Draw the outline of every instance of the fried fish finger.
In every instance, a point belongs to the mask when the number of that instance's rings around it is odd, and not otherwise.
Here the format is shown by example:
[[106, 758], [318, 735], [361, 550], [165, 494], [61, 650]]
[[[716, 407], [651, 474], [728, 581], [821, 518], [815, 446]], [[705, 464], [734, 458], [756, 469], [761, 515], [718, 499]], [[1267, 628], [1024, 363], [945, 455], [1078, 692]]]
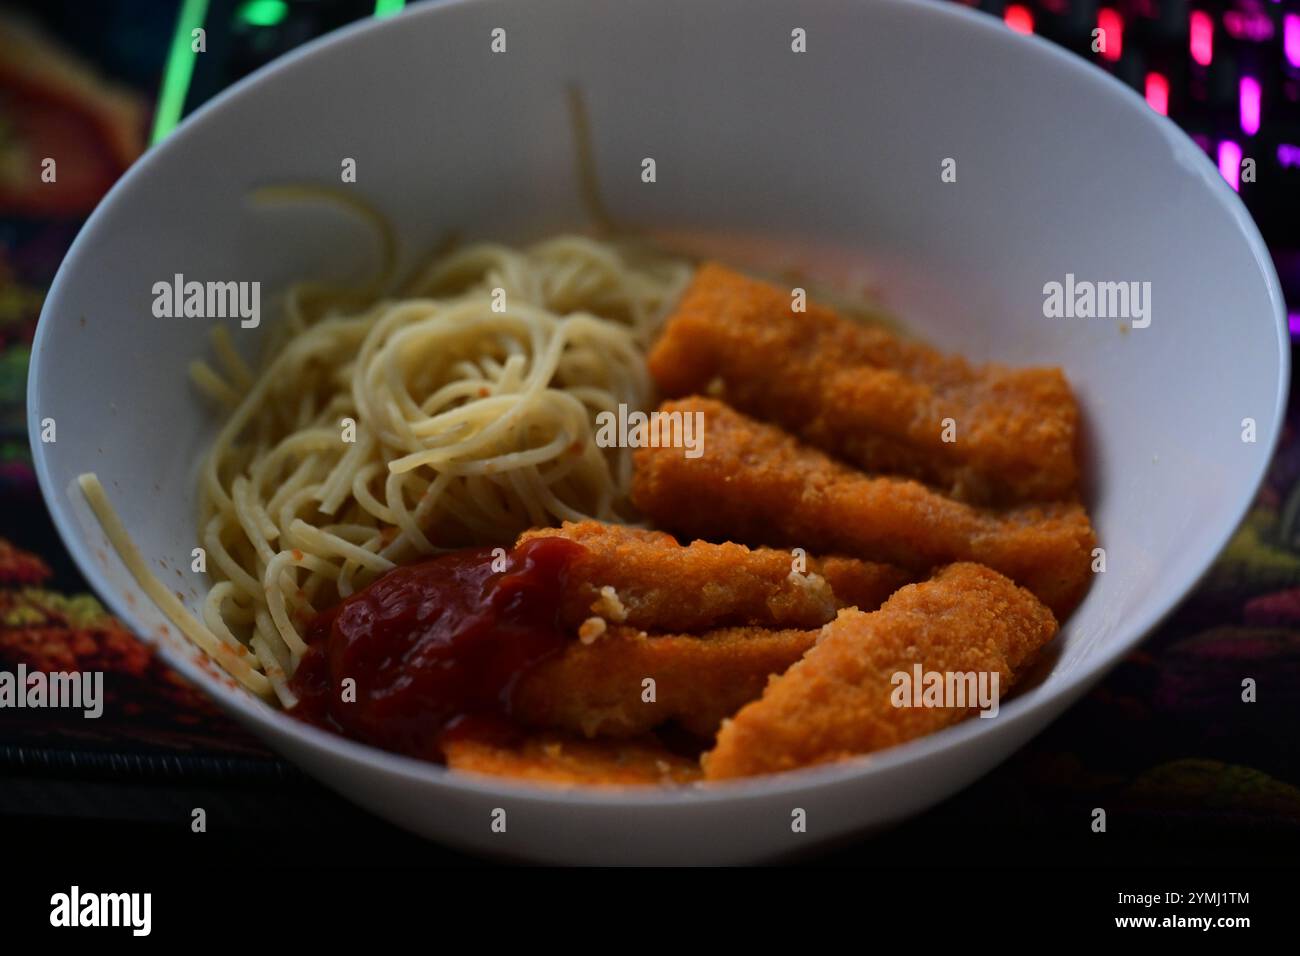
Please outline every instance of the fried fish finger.
[[667, 750], [656, 739], [590, 741], [552, 732], [504, 735], [471, 727], [457, 729], [444, 737], [442, 749], [447, 765], [452, 769], [563, 786], [669, 785], [689, 783], [700, 778], [700, 768], [696, 762]]
[[988, 565], [1028, 588], [1062, 618], [1077, 604], [1089, 585], [1095, 537], [1084, 509], [1079, 504], [1053, 503], [994, 511], [954, 501], [912, 480], [868, 477], [795, 440], [777, 427], [757, 422], [716, 401], [697, 397], [663, 404], [662, 410], [704, 413], [705, 441], [703, 457], [689, 459], [673, 448], [640, 448], [634, 455], [633, 503], [660, 526], [685, 535], [736, 540], [752, 545], [801, 546], [817, 552], [847, 554], [867, 560], [884, 561], [919, 570], [954, 561], [974, 561]]
[[897, 566], [848, 558], [802, 559], [806, 567], [794, 570], [796, 563], [789, 551], [696, 541], [684, 546], [669, 534], [590, 521], [524, 532], [518, 543], [541, 537], [562, 537], [582, 545], [583, 553], [570, 564], [560, 608], [561, 622], [575, 629], [592, 616], [644, 630], [689, 633], [730, 626], [815, 628], [831, 620], [839, 607], [856, 606], [869, 610], [878, 607], [892, 592], [917, 577]]
[[[985, 505], [1073, 497], [1079, 476], [1076, 457], [1077, 405], [1065, 376], [1056, 368], [1013, 369], [998, 365], [974, 367], [965, 360], [898, 337], [880, 327], [849, 321], [829, 309], [809, 302], [806, 312], [792, 312], [790, 292], [714, 264], [701, 266], [647, 359], [650, 370], [663, 393], [670, 397], [704, 393], [715, 380], [721, 380], [725, 401], [743, 412], [785, 427], [804, 441], [868, 471], [918, 479], [960, 499]], [[944, 442], [944, 420], [953, 421], [958, 440]]]
[[[713, 631], [700, 636], [678, 635], [650, 636], [631, 628], [616, 628], [588, 645], [576, 641], [558, 655], [540, 663], [521, 679], [512, 696], [512, 714], [529, 725], [567, 730], [589, 736], [634, 736], [671, 721], [699, 737], [712, 737], [723, 719], [760, 695], [770, 676], [784, 671], [814, 645], [818, 630], [768, 630], [757, 628], [736, 628]], [[646, 679], [653, 679], [654, 699], [648, 702]]]
[[743, 707], [719, 732], [714, 749], [703, 757], [706, 779], [713, 780], [778, 772], [880, 750], [929, 734], [970, 716], [971, 706], [897, 706], [894, 697], [899, 674], [912, 674], [917, 664], [926, 672], [997, 675], [999, 693], [1009, 687], [1028, 661], [1054, 637], [1058, 627], [1050, 611], [1027, 591], [996, 572], [977, 564], [961, 563], [944, 568], [931, 580], [901, 589], [876, 612], [844, 610], [825, 628], [816, 646], [781, 676], [773, 679], [759, 699]]

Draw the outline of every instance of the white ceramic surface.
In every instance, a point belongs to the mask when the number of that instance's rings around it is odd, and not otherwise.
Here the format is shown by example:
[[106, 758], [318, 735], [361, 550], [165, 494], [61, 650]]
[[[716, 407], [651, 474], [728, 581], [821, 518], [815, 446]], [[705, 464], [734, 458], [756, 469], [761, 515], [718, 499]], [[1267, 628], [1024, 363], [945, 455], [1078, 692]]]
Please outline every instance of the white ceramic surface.
[[[137, 631], [153, 636], [164, 619], [129, 581], [70, 485], [78, 472], [96, 470], [145, 555], [186, 571], [182, 589], [194, 607], [204, 584], [186, 570], [195, 543], [195, 470], [216, 423], [186, 381], [186, 361], [206, 352], [206, 322], [152, 317], [152, 283], [172, 277], [260, 280], [268, 291], [304, 275], [360, 274], [374, 255], [363, 229], [330, 211], [254, 209], [245, 197], [254, 186], [287, 182], [336, 183], [342, 157], [358, 160], [358, 193], [394, 219], [409, 254], [449, 231], [519, 241], [582, 222], [564, 92], [577, 83], [588, 99], [599, 170], [609, 207], [622, 222], [727, 248], [744, 264], [761, 253], [810, 268], [849, 262], [913, 328], [936, 343], [981, 358], [1063, 364], [1086, 412], [1092, 510], [1109, 565], [1054, 647], [1054, 667], [999, 714], [857, 762], [733, 785], [676, 792], [564, 793], [457, 775], [318, 732], [213, 679], [186, 647], [156, 637], [164, 657], [272, 746], [353, 800], [418, 833], [479, 852], [548, 861], [717, 862], [768, 858], [902, 819], [948, 796], [997, 764], [1080, 696], [1190, 589], [1243, 515], [1275, 445], [1289, 372], [1282, 300], [1266, 251], [1245, 210], [1198, 148], [1133, 94], [1082, 60], [963, 9], [912, 0], [717, 0], [553, 1], [477, 0], [433, 5], [333, 34], [273, 64], [206, 106], [123, 177], [86, 226], [60, 270], [38, 328], [30, 380], [30, 423], [56, 418], [58, 442], [34, 445], [39, 478], [61, 534], [93, 587]], [[1122, 333], [1117, 321], [1044, 319], [1042, 285], [1065, 277], [1152, 282], [1151, 327]], [[958, 183], [940, 183], [940, 161], [957, 159]], [[507, 53], [489, 52], [492, 28], [507, 29]], [[658, 182], [640, 182], [640, 160], [656, 158]], [[808, 53], [790, 52], [792, 28], [806, 29]], [[807, 810], [808, 833], [791, 833], [793, 807]], [[507, 833], [492, 833], [489, 813], [507, 809]], [[239, 345], [251, 355], [256, 334], [231, 326]], [[1240, 441], [1245, 417], [1258, 422], [1258, 442]]]

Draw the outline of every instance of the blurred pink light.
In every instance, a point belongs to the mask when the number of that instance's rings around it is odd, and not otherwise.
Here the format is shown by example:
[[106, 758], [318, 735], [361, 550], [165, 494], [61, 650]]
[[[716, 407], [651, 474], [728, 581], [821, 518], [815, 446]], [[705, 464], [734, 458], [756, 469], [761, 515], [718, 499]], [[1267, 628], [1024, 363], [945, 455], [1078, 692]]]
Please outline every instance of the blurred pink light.
[[1104, 58], [1113, 62], [1118, 61], [1123, 53], [1123, 21], [1119, 13], [1112, 9], [1104, 8], [1098, 11], [1098, 27], [1102, 30], [1105, 44], [1102, 54]]
[[1283, 41], [1284, 50], [1286, 58], [1292, 66], [1300, 68], [1300, 14], [1289, 13], [1284, 16]]
[[1240, 10], [1229, 10], [1223, 15], [1225, 31], [1234, 38], [1253, 42], [1265, 42], [1274, 36], [1274, 26], [1271, 17], [1260, 8]]
[[1169, 91], [1167, 78], [1158, 73], [1152, 72], [1147, 74], [1145, 81], [1145, 98], [1147, 103], [1157, 112], [1164, 116], [1168, 116], [1168, 95]]
[[1006, 7], [1004, 13], [1004, 21], [1013, 31], [1023, 34], [1032, 34], [1034, 29], [1034, 22], [1032, 12], [1026, 7], [1014, 4]]
[[1261, 101], [1261, 88], [1258, 80], [1249, 76], [1244, 76], [1240, 79], [1239, 88], [1239, 108], [1240, 124], [1244, 133], [1249, 136], [1255, 135], [1260, 127]]
[[1200, 66], [1209, 66], [1213, 56], [1213, 21], [1209, 14], [1203, 11], [1192, 11], [1190, 19], [1190, 38], [1189, 43], [1191, 56]]
[[1229, 140], [1220, 141], [1218, 149], [1218, 165], [1220, 173], [1235, 191], [1239, 191], [1240, 183], [1240, 167], [1242, 156], [1242, 149], [1236, 142]]

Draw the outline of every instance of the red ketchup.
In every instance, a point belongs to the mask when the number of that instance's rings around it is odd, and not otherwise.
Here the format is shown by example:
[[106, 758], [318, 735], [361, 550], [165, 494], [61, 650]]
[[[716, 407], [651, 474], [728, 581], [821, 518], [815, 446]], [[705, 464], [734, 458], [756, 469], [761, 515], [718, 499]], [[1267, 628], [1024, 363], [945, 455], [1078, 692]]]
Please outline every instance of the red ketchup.
[[[585, 551], [581, 545], [560, 537], [533, 538], [505, 555], [505, 571], [494, 571], [492, 547], [462, 550], [388, 572], [361, 591], [315, 617], [305, 633], [309, 648], [290, 684], [301, 700], [291, 713], [300, 718], [382, 748], [426, 759], [439, 759], [437, 739], [445, 728], [468, 718], [496, 719], [510, 714], [510, 696], [520, 677], [571, 639], [558, 623], [558, 608], [570, 563]], [[355, 702], [344, 701], [342, 681], [355, 679]]]

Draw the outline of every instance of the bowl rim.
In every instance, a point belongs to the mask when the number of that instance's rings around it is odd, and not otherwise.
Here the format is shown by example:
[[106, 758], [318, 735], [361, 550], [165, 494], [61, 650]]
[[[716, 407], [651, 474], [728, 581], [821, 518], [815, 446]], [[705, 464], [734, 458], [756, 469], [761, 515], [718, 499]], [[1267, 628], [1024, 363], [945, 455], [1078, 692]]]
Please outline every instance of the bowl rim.
[[1209, 158], [1169, 119], [1152, 112], [1139, 93], [1077, 55], [1038, 36], [1017, 34], [991, 15], [937, 0], [875, 0], [876, 4], [918, 19], [946, 18], [992, 43], [1014, 44], [1065, 72], [1093, 93], [1159, 124], [1179, 156], [1197, 166], [1208, 181], [1210, 194], [1229, 212], [1263, 276], [1274, 311], [1279, 384], [1270, 432], [1232, 519], [1214, 537], [1215, 543], [1164, 599], [1127, 624], [1127, 636], [1100, 651], [1077, 671], [1053, 683], [1051, 674], [1043, 683], [1004, 702], [994, 725], [970, 719], [931, 735], [886, 750], [838, 762], [762, 776], [681, 787], [635, 786], [616, 788], [559, 787], [465, 772], [381, 750], [309, 725], [208, 673], [191, 655], [165, 642], [139, 636], [150, 632], [83, 543], [64, 489], [55, 487], [39, 436], [39, 401], [43, 366], [53, 352], [54, 304], [82, 270], [87, 242], [118, 203], [179, 143], [219, 112], [235, 108], [266, 81], [329, 48], [343, 48], [370, 34], [404, 29], [416, 17], [435, 18], [459, 7], [504, 4], [510, 0], [443, 0], [407, 9], [397, 16], [359, 21], [313, 39], [241, 79], [195, 110], [162, 142], [149, 147], [103, 197], [76, 236], [51, 283], [33, 339], [26, 396], [28, 433], [38, 483], [59, 537], [88, 584], [114, 614], [170, 666], [279, 752], [284, 737], [319, 761], [333, 761], [416, 786], [432, 786], [478, 797], [504, 797], [534, 805], [649, 808], [762, 799], [834, 785], [850, 786], [872, 775], [920, 761], [949, 758], [972, 739], [1018, 725], [1041, 713], [1069, 706], [1164, 620], [1199, 582], [1246, 516], [1276, 452], [1285, 418], [1290, 376], [1290, 344], [1285, 305], [1276, 271], [1261, 234], [1237, 193], [1226, 184]]

